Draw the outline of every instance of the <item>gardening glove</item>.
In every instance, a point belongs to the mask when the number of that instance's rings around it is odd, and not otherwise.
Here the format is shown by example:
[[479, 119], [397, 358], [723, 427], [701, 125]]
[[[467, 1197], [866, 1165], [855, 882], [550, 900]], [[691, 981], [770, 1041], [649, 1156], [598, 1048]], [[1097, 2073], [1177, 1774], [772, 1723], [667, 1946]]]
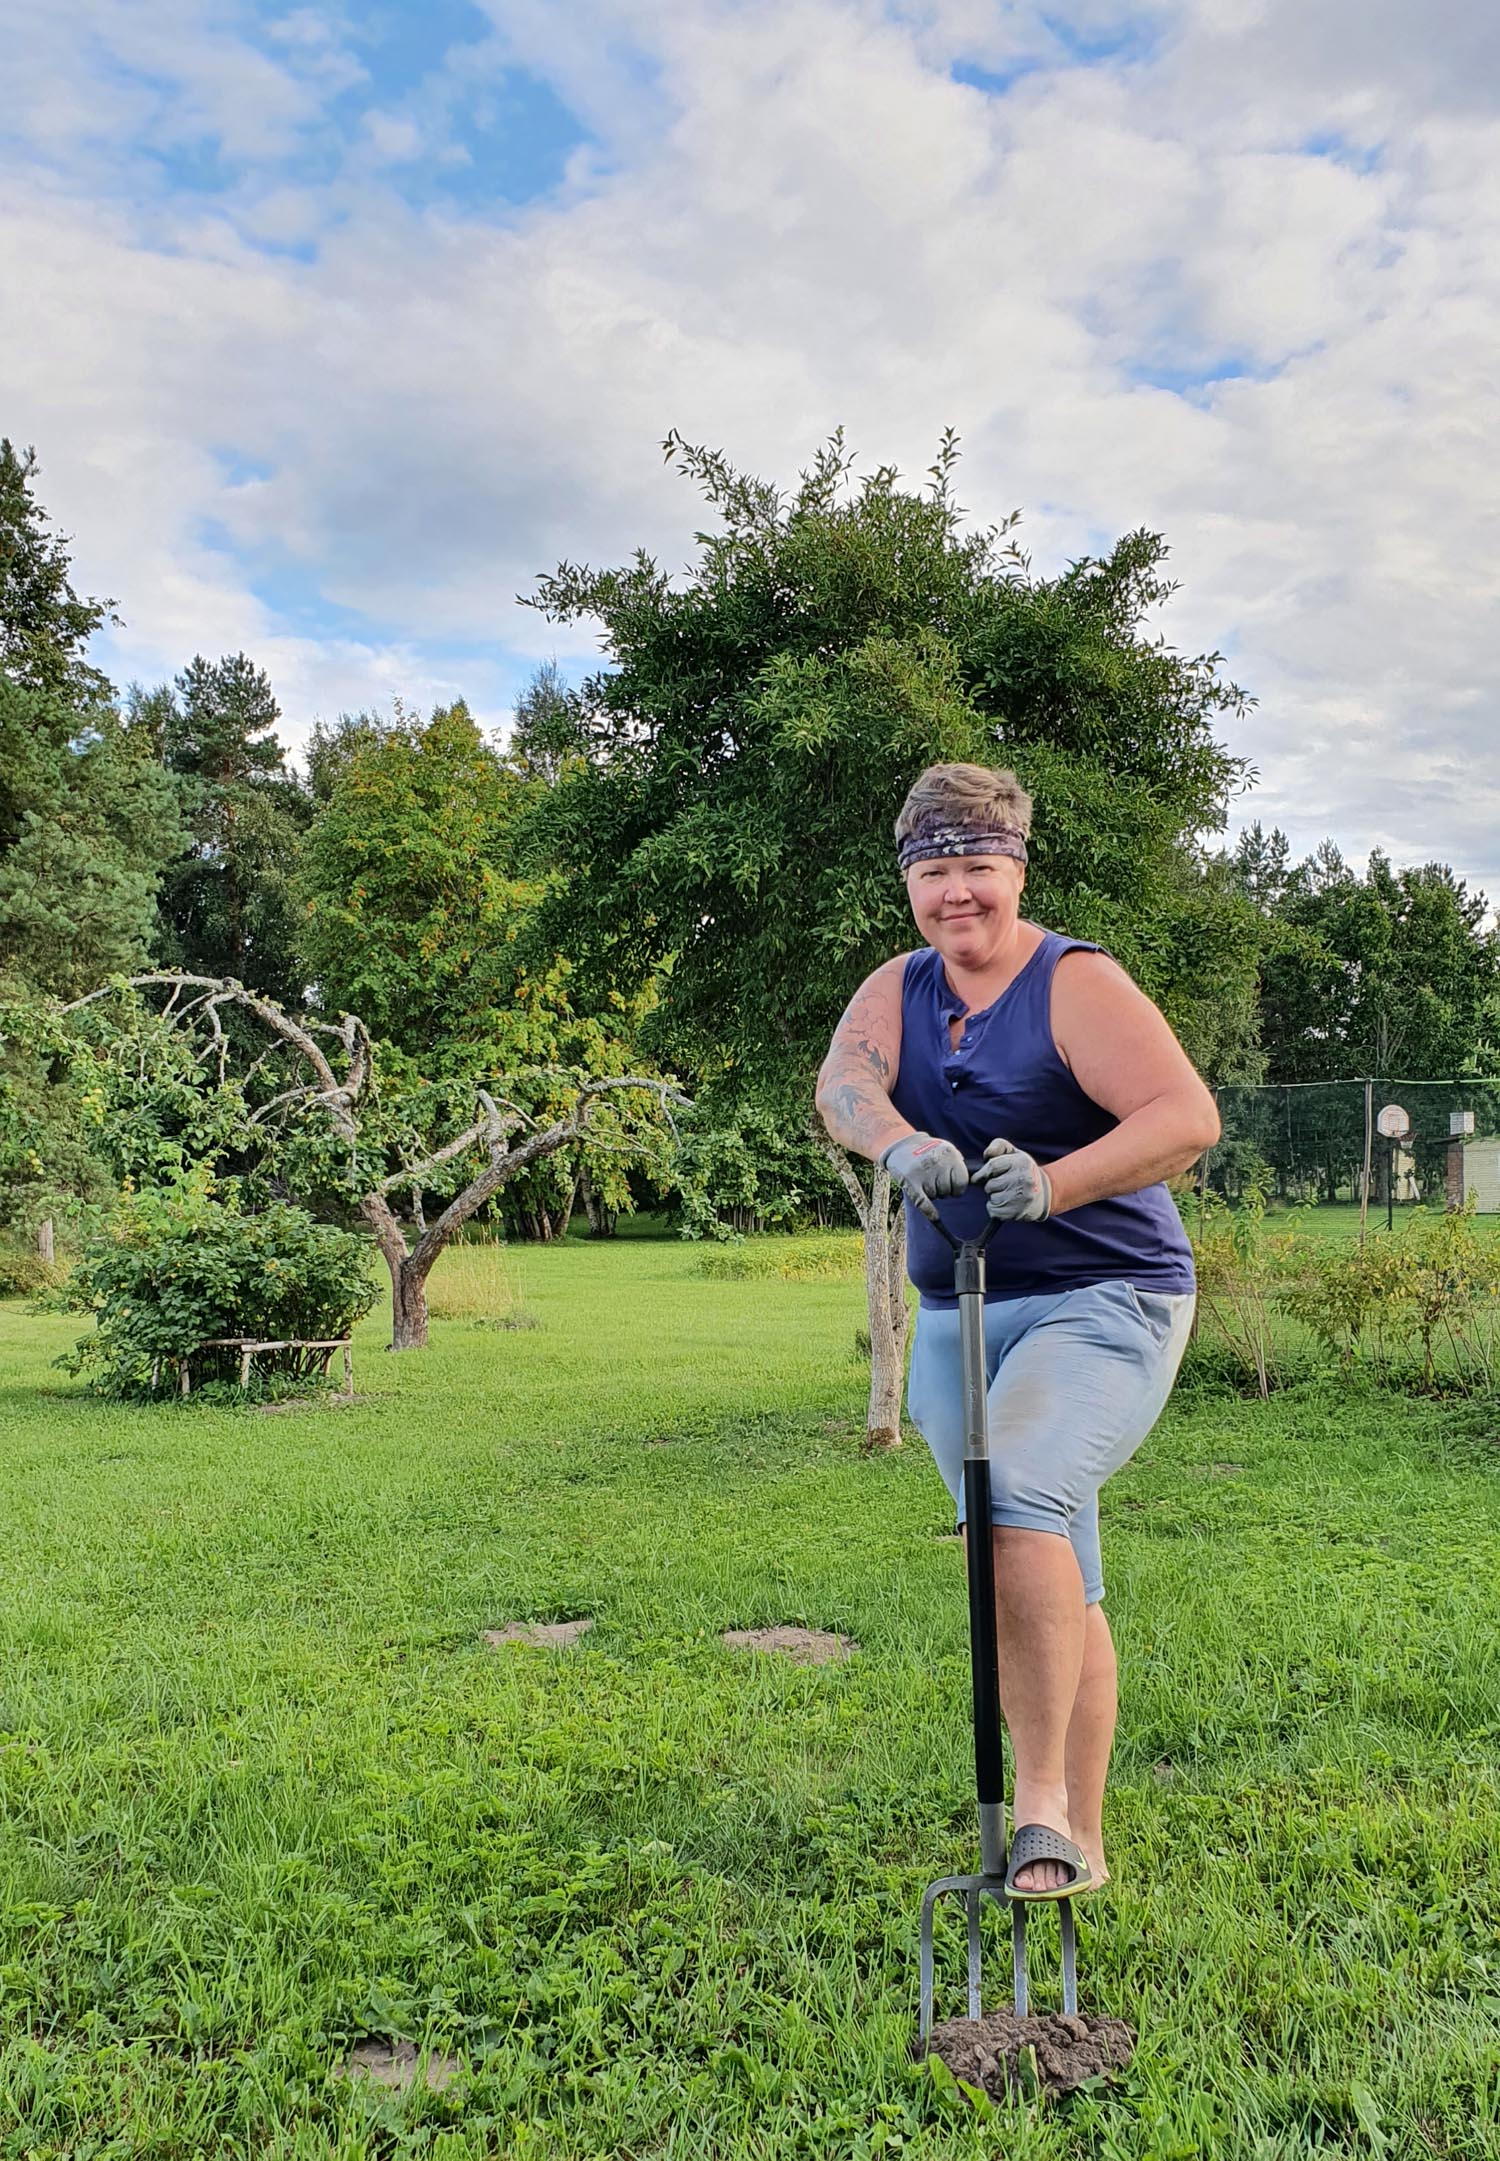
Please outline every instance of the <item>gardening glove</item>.
[[1049, 1179], [1034, 1158], [1004, 1138], [996, 1138], [985, 1149], [985, 1167], [978, 1175], [987, 1195], [987, 1212], [994, 1220], [1009, 1222], [1037, 1222], [1045, 1220], [1051, 1213], [1052, 1197]]
[[933, 1222], [940, 1221], [935, 1201], [963, 1192], [969, 1182], [969, 1174], [961, 1152], [950, 1143], [918, 1130], [887, 1146], [878, 1161], [903, 1188], [916, 1207]]

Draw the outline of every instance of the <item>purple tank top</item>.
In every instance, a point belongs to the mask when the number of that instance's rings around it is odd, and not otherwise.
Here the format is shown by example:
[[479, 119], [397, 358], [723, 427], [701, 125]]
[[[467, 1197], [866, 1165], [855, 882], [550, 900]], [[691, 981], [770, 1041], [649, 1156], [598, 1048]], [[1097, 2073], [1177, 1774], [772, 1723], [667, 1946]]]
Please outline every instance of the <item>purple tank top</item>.
[[[913, 1126], [955, 1143], [972, 1167], [990, 1140], [1003, 1135], [1045, 1166], [1110, 1132], [1119, 1121], [1084, 1092], [1057, 1053], [1051, 1029], [1050, 1000], [1055, 965], [1070, 950], [1099, 951], [1095, 945], [1044, 931], [1041, 945], [992, 1006], [966, 1016], [934, 948], [911, 954], [903, 978], [901, 1053], [891, 1102]], [[1085, 1205], [1038, 1224], [1002, 1225], [986, 1249], [987, 1301], [1045, 1295], [1119, 1278], [1151, 1290], [1179, 1294], [1195, 1289], [1191, 1246], [1164, 1183]], [[953, 1252], [930, 1223], [907, 1201], [908, 1271], [926, 1306], [953, 1307]], [[977, 1236], [986, 1222], [983, 1190], [975, 1187], [939, 1205], [945, 1222], [957, 1237]], [[948, 1022], [965, 1020], [957, 1050], [952, 1048]]]

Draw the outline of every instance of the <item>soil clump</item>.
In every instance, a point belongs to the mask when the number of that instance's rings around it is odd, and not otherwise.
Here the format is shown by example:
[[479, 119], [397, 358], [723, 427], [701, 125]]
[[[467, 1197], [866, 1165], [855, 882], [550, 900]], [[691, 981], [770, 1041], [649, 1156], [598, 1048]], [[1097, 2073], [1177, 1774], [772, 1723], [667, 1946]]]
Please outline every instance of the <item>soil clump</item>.
[[1043, 2092], [1060, 2095], [1077, 2089], [1089, 2080], [1126, 2067], [1134, 2053], [1135, 2032], [1124, 2020], [1104, 2016], [1086, 2018], [1063, 2013], [1017, 2017], [1013, 2010], [1004, 2007], [976, 2020], [956, 2018], [934, 2024], [926, 2049], [917, 2053], [936, 2055], [958, 2079], [983, 2090], [993, 2101], [1031, 2090], [1030, 2068], [1034, 2065], [1036, 2086]]
[[722, 1639], [729, 1647], [778, 1653], [797, 1663], [824, 1663], [846, 1659], [860, 1647], [852, 1639], [837, 1634], [790, 1625], [778, 1625], [760, 1630], [732, 1630], [723, 1632]]
[[423, 2057], [413, 2045], [404, 2041], [373, 2040], [358, 2044], [339, 2074], [349, 2079], [364, 2079], [400, 2091], [406, 2091], [418, 2083], [435, 2092], [442, 2092], [462, 2068], [456, 2058], [435, 2053]]
[[482, 1631], [482, 1641], [491, 1648], [512, 1643], [523, 1643], [534, 1646], [553, 1648], [570, 1648], [595, 1624], [590, 1617], [553, 1622], [511, 1622], [501, 1628]]

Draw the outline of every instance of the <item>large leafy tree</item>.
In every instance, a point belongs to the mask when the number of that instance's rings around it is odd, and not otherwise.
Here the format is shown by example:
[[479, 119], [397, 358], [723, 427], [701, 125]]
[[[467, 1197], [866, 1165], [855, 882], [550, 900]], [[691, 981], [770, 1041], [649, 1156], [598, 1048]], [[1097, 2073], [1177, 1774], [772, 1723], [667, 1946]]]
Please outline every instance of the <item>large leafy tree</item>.
[[165, 959], [190, 971], [233, 976], [284, 1002], [300, 1002], [288, 877], [308, 814], [307, 796], [285, 764], [285, 752], [275, 732], [281, 713], [266, 673], [240, 652], [212, 662], [197, 655], [172, 686], [134, 695], [131, 716], [134, 727], [152, 741], [163, 764], [178, 780], [191, 843], [167, 873], [162, 892], [160, 950]]
[[36, 459], [0, 439], [0, 992], [7, 1007], [0, 1058], [0, 1207], [11, 1216], [46, 1217], [55, 1202], [92, 1193], [105, 1174], [94, 1153], [78, 1141], [69, 1088], [37, 1025], [37, 1000], [77, 991], [103, 974], [137, 964], [147, 953], [161, 866], [181, 842], [175, 794], [144, 741], [121, 721], [107, 679], [87, 660], [87, 640], [110, 617], [111, 603], [79, 596], [73, 589], [67, 538], [54, 531], [35, 493]]
[[328, 791], [306, 837], [296, 879], [299, 945], [304, 965], [326, 1007], [359, 1011], [375, 1033], [414, 1055], [450, 1039], [470, 1042], [493, 1035], [497, 1016], [524, 1007], [516, 950], [519, 934], [541, 891], [537, 883], [514, 874], [515, 830], [528, 794], [483, 738], [462, 701], [435, 711], [427, 723], [404, 715], [377, 731], [361, 720], [348, 724], [342, 756], [320, 745], [319, 768]]
[[[838, 1013], [865, 971], [913, 941], [904, 893], [892, 861], [892, 824], [911, 779], [934, 759], [1013, 763], [1039, 798], [1033, 900], [1058, 926], [1104, 937], [1165, 1002], [1191, 1043], [1218, 1039], [1235, 1056], [1246, 1033], [1245, 901], [1229, 881], [1204, 877], [1193, 836], [1216, 825], [1238, 770], [1213, 737], [1214, 717], [1241, 701], [1212, 656], [1185, 661], [1147, 632], [1143, 618], [1166, 597], [1161, 543], [1144, 534], [1052, 581], [1034, 578], [1011, 528], [967, 531], [952, 492], [954, 446], [946, 440], [926, 490], [905, 489], [889, 467], [856, 483], [837, 437], [787, 495], [672, 435], [665, 449], [702, 488], [717, 518], [686, 578], [672, 579], [644, 554], [611, 571], [567, 563], [541, 581], [535, 603], [556, 621], [599, 621], [609, 657], [578, 698], [579, 760], [545, 799], [545, 844], [566, 874], [542, 918], [588, 980], [620, 990], [670, 963], [660, 1015], [695, 1064], [799, 1127], [811, 1118], [812, 1081]], [[848, 1193], [867, 1227], [872, 1347], [871, 1435], [887, 1439], [895, 1430], [906, 1312], [883, 1172], [866, 1185], [845, 1165]]]
[[1466, 1078], [1500, 1068], [1500, 938], [1489, 918], [1488, 902], [1440, 862], [1395, 869], [1383, 851], [1373, 851], [1363, 872], [1351, 866], [1331, 840], [1294, 864], [1284, 833], [1256, 825], [1241, 837], [1230, 859], [1231, 873], [1262, 919], [1259, 1006], [1266, 1079], [1276, 1084], [1345, 1083], [1298, 1093], [1295, 1115], [1267, 1122], [1260, 1152], [1281, 1173], [1316, 1162], [1330, 1198], [1363, 1149], [1363, 1079], [1397, 1089], [1402, 1084], [1460, 1083], [1451, 1094], [1432, 1085], [1408, 1088], [1419, 1164], [1435, 1182], [1448, 1135], [1448, 1110], [1480, 1099]]
[[[471, 1091], [475, 1076], [505, 1075], [507, 1092], [543, 1124], [554, 1122], [579, 1082], [638, 1068], [632, 1033], [652, 987], [590, 1007], [574, 1000], [568, 964], [536, 939], [533, 921], [549, 875], [541, 864], [522, 872], [518, 855], [522, 819], [548, 783], [492, 748], [461, 701], [422, 721], [403, 710], [388, 722], [357, 715], [316, 739], [313, 783], [322, 800], [305, 841], [295, 887], [303, 968], [325, 1012], [357, 1011], [385, 1046], [413, 1104], [434, 1090]], [[515, 1234], [545, 1238], [560, 1234], [578, 1200], [601, 1226], [630, 1202], [628, 1170], [641, 1149], [627, 1143], [617, 1104], [605, 1100], [569, 1146], [525, 1165], [496, 1197], [495, 1207]], [[409, 1197], [418, 1219], [428, 1203], [419, 1185]]]
[[10, 684], [57, 697], [76, 710], [106, 704], [112, 695], [108, 680], [86, 658], [86, 646], [96, 630], [112, 618], [113, 602], [78, 595], [72, 587], [68, 537], [52, 530], [49, 517], [37, 499], [34, 485], [39, 470], [34, 449], [18, 451], [8, 438], [0, 438], [0, 672]]

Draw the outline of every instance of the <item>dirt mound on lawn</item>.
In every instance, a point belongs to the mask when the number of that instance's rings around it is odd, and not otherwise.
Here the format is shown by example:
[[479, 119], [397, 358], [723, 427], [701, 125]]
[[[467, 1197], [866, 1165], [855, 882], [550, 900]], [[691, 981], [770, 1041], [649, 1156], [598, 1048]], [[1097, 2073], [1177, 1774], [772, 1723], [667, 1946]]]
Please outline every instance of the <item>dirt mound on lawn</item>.
[[1128, 2023], [1112, 2017], [1085, 2017], [1062, 2014], [1016, 2016], [1012, 2009], [1000, 2009], [977, 2020], [958, 2018], [934, 2024], [926, 2049], [917, 2053], [937, 2055], [956, 2077], [996, 2100], [1030, 2089], [1033, 2064], [1037, 2088], [1055, 2094], [1071, 2092], [1092, 2078], [1126, 2067], [1134, 2051], [1135, 2035]]

